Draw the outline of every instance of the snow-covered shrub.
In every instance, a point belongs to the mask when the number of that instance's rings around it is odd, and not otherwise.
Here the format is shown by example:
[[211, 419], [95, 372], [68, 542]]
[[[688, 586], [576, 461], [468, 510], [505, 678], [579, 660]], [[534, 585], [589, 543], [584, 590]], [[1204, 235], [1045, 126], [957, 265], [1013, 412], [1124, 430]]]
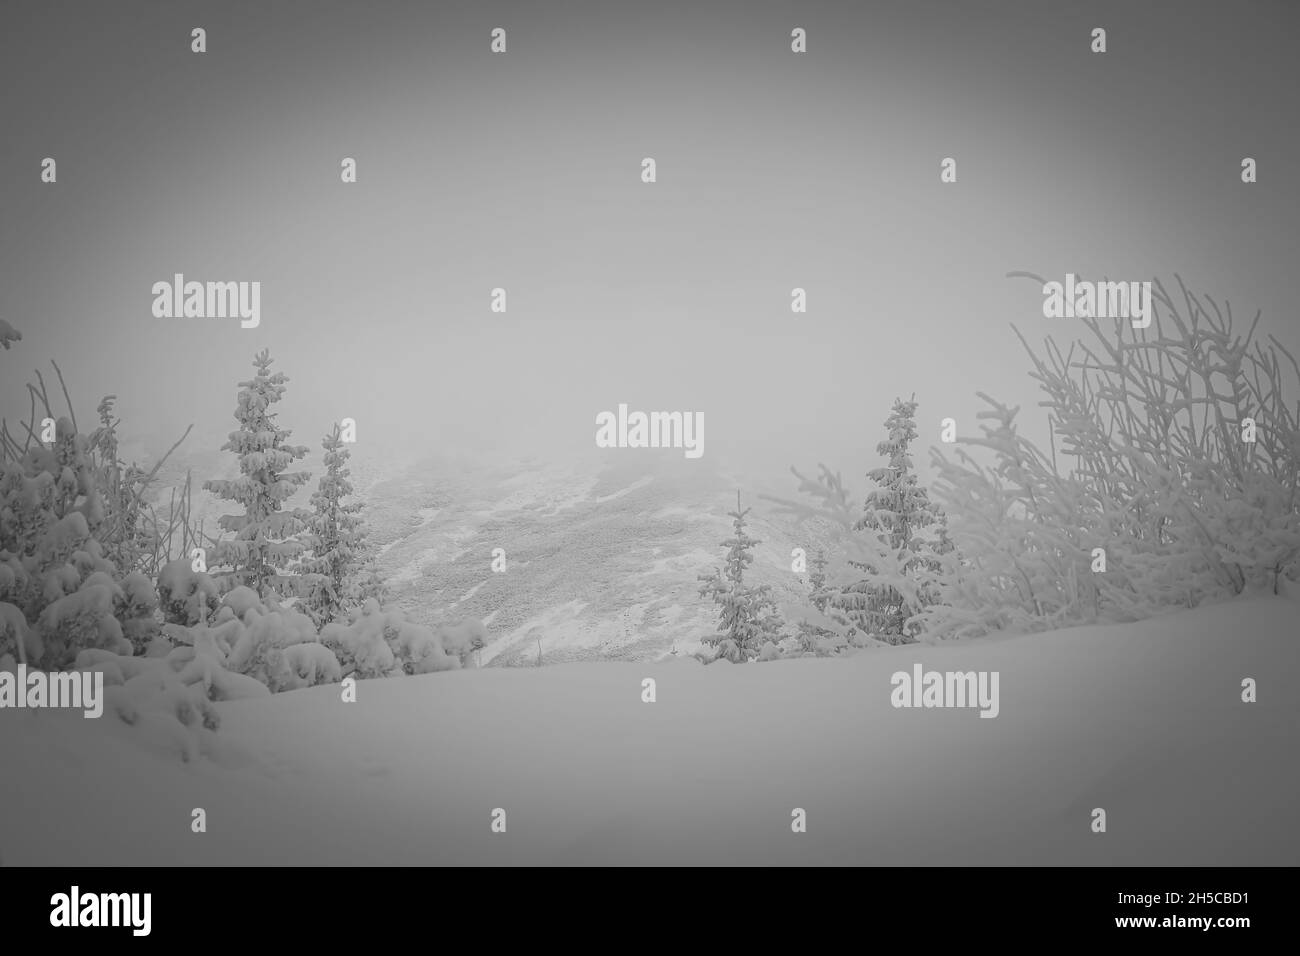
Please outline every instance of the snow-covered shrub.
[[75, 670], [103, 674], [105, 690], [105, 713], [113, 715], [136, 728], [140, 744], [164, 755], [178, 755], [189, 761], [203, 751], [207, 735], [219, 729], [219, 716], [212, 702], [269, 695], [270, 691], [254, 679], [225, 670], [222, 654], [200, 627], [195, 645], [175, 647], [164, 656], [131, 656], [93, 649], [80, 651], [74, 663]]
[[39, 661], [43, 655], [43, 646], [39, 634], [28, 627], [26, 620], [20, 609], [12, 604], [0, 602], [0, 666], [12, 669], [14, 664], [29, 661]]
[[[224, 666], [232, 672], [254, 678], [275, 693], [318, 683], [337, 681], [340, 677], [339, 663], [330, 650], [319, 643], [314, 623], [299, 611], [279, 605], [271, 595], [261, 600], [249, 587], [236, 587], [224, 598], [209, 635], [213, 645], [224, 654]], [[198, 636], [192, 628], [190, 634], [197, 640]], [[299, 645], [310, 645], [294, 650]]]
[[48, 667], [65, 667], [84, 649], [104, 649], [119, 654], [132, 654], [132, 644], [124, 637], [121, 624], [114, 615], [115, 603], [121, 592], [110, 582], [89, 583], [46, 606], [39, 617], [37, 626], [45, 651], [42, 659]]
[[146, 647], [157, 634], [155, 617], [156, 597], [149, 579], [135, 571], [124, 575], [105, 555], [105, 513], [91, 453], [93, 446], [66, 417], [57, 422], [51, 447], [31, 443], [21, 455], [0, 463], [0, 601], [18, 608], [41, 645], [40, 659], [31, 662], [49, 668], [65, 666], [84, 648], [116, 650]]
[[830, 616], [828, 606], [825, 612], [814, 605], [783, 605], [781, 610], [784, 620], [795, 628], [795, 633], [782, 639], [779, 645], [785, 657], [823, 657], [840, 655], [872, 641], [868, 641], [855, 633], [853, 626], [843, 619]]
[[370, 599], [361, 607], [350, 612], [347, 622], [337, 621], [326, 625], [320, 632], [320, 641], [334, 652], [345, 673], [361, 678], [388, 676], [401, 670], [393, 649], [386, 638], [387, 617], [377, 600]]
[[272, 692], [269, 687], [252, 677], [229, 670], [226, 666], [228, 656], [211, 631], [201, 626], [194, 629], [194, 643], [189, 646], [176, 647], [164, 660], [176, 672], [183, 683], [201, 685], [210, 700], [216, 701], [263, 697]]
[[[105, 682], [105, 710], [135, 728], [140, 744], [165, 756], [179, 755], [186, 763], [195, 760], [203, 750], [204, 734], [216, 731], [219, 726], [219, 716], [209, 701], [203, 685], [198, 682], [188, 684], [164, 662], [141, 658], [124, 658], [119, 660], [146, 661], [153, 665], [139, 670], [120, 684]], [[86, 669], [104, 669], [119, 662], [102, 661]]]
[[322, 644], [317, 642], [304, 642], [287, 646], [283, 650], [284, 662], [292, 676], [283, 689], [292, 689], [326, 683], [337, 683], [343, 678], [340, 663], [334, 654]]
[[953, 518], [951, 532], [963, 557], [948, 557], [943, 607], [933, 608], [926, 626], [932, 635], [974, 635], [997, 629], [1038, 630], [1076, 622], [1136, 620], [1174, 606], [1190, 606], [1257, 588], [1281, 589], [1282, 580], [1296, 578], [1300, 544], [1297, 480], [1300, 463], [1300, 408], [1287, 405], [1284, 357], [1298, 376], [1296, 362], [1275, 339], [1266, 347], [1254, 338], [1254, 323], [1243, 335], [1235, 331], [1231, 310], [1193, 294], [1179, 281], [1178, 303], [1159, 281], [1153, 283], [1153, 325], [1149, 331], [1082, 318], [1092, 337], [1063, 353], [1049, 337], [1041, 357], [1021, 338], [1046, 399], [1053, 446], [1047, 454], [1017, 432], [1013, 410], [982, 394], [990, 409], [981, 413], [983, 437], [960, 437], [954, 458], [932, 451], [939, 478], [934, 488]]
[[438, 636], [431, 628], [401, 619], [400, 612], [389, 612], [399, 617], [386, 628], [385, 635], [406, 674], [419, 674], [458, 669], [462, 666], [460, 658], [446, 653]]
[[721, 654], [721, 648], [711, 640], [714, 636], [709, 634], [706, 639], [702, 637], [700, 646], [689, 655], [694, 659], [704, 664], [709, 664], [717, 662], [729, 662], [727, 658]]
[[193, 571], [191, 559], [179, 558], [165, 565], [159, 576], [157, 589], [160, 607], [165, 622], [185, 626], [192, 626], [207, 620], [221, 604], [221, 598], [217, 584], [207, 573]]
[[295, 609], [280, 605], [272, 596], [261, 600], [252, 589], [243, 586], [232, 589], [220, 602], [209, 622], [190, 626], [168, 622], [161, 630], [174, 649], [166, 655], [168, 661], [185, 663], [195, 677], [212, 688], [213, 699], [230, 699], [295, 689], [321, 683], [337, 682], [342, 675], [338, 660], [330, 649], [321, 644], [312, 621]]
[[486, 646], [489, 636], [486, 626], [479, 620], [469, 619], [456, 624], [445, 624], [437, 626], [435, 633], [445, 653], [458, 659], [462, 666], [467, 666], [475, 652]]
[[469, 621], [432, 628], [409, 621], [399, 608], [382, 609], [377, 599], [371, 598], [361, 607], [350, 611], [347, 622], [337, 621], [322, 629], [320, 640], [338, 656], [344, 672], [362, 678], [388, 676], [400, 673], [419, 674], [458, 669], [466, 665], [474, 651], [486, 644], [487, 630], [480, 621]]
[[159, 603], [157, 593], [151, 581], [143, 574], [137, 571], [127, 575], [122, 579], [115, 602], [115, 616], [121, 622], [123, 633], [137, 653], [143, 653], [160, 634], [160, 626], [156, 615]]
[[102, 557], [102, 550], [91, 534], [99, 511], [88, 468], [84, 464], [84, 444], [66, 419], [61, 419], [54, 449], [34, 445], [19, 460], [0, 464], [0, 600], [20, 607], [29, 623], [35, 621], [48, 604], [76, 591], [89, 575], [97, 571], [113, 572], [113, 565]]
[[255, 610], [260, 614], [266, 614], [267, 608], [258, 593], [248, 586], [239, 586], [232, 589], [220, 599], [218, 620], [223, 619], [221, 612], [229, 611], [231, 616], [242, 620], [250, 610]]

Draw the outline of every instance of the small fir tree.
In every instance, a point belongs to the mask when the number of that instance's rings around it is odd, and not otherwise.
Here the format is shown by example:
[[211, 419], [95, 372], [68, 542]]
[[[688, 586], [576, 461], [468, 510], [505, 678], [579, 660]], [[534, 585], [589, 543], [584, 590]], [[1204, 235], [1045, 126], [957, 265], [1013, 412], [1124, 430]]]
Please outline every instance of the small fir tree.
[[350, 452], [342, 437], [341, 426], [336, 422], [331, 432], [322, 438], [325, 472], [311, 498], [311, 511], [301, 541], [307, 553], [294, 569], [300, 575], [303, 609], [321, 626], [341, 618], [350, 609], [361, 606], [369, 596], [378, 596], [379, 584], [377, 575], [368, 563], [367, 533], [362, 513], [363, 503], [345, 500], [354, 495], [348, 464]]
[[728, 515], [733, 518], [733, 536], [721, 543], [728, 549], [724, 567], [701, 577], [700, 596], [711, 598], [720, 608], [717, 634], [706, 638], [703, 643], [716, 647], [718, 657], [723, 657], [735, 663], [757, 657], [766, 641], [780, 641], [780, 620], [768, 586], [749, 586], [744, 581], [744, 571], [753, 561], [752, 551], [761, 541], [750, 537], [745, 530], [745, 518], [751, 509], [742, 509], [738, 491], [737, 509]]

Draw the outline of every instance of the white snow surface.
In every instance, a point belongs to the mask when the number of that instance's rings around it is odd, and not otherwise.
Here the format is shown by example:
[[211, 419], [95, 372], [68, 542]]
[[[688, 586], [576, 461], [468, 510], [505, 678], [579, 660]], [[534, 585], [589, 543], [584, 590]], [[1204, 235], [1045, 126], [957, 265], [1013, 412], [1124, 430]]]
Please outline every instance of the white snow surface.
[[[117, 719], [87, 720], [78, 712], [0, 710], [0, 861], [7, 865], [280, 864], [1006, 864], [1295, 865], [1300, 863], [1297, 733], [1300, 729], [1300, 649], [1295, 598], [1253, 598], [1131, 624], [936, 645], [874, 649], [846, 659], [805, 659], [746, 665], [611, 662], [477, 669], [359, 682], [356, 703], [343, 703], [337, 684], [218, 704], [221, 729], [207, 733], [204, 757], [185, 763]], [[917, 662], [929, 670], [998, 670], [1001, 714], [983, 720], [976, 709], [893, 709], [890, 675]], [[1258, 703], [1241, 701], [1241, 680], [1258, 680]], [[791, 833], [792, 809], [807, 810], [807, 833]], [[1094, 807], [1107, 810], [1107, 833], [1090, 832]], [[191, 811], [206, 809], [208, 832], [191, 833]], [[657, 702], [643, 704], [641, 681], [657, 680]], [[491, 831], [493, 809], [507, 811], [507, 833]]]

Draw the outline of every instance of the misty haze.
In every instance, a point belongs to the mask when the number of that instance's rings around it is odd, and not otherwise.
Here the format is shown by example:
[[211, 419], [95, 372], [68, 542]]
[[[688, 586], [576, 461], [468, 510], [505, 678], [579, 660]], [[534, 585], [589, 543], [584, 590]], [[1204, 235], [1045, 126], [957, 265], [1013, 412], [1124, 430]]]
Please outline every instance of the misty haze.
[[0, 11], [0, 262], [0, 857], [6, 865], [1295, 865], [1300, 859], [1296, 624], [1300, 587], [1300, 326], [1295, 305], [1297, 11], [1239, 17], [1228, 3], [1126, 4], [1098, 12], [1067, 3], [448, 4], [307, 2], [48, 6], [23, 0]]

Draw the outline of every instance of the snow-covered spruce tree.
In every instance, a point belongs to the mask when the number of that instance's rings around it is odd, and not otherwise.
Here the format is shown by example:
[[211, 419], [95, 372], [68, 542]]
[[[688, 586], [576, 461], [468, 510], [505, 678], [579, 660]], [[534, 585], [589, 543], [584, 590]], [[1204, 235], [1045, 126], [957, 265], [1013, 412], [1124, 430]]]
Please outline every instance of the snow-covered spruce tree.
[[826, 590], [826, 567], [828, 563], [824, 548], [818, 548], [811, 563], [811, 569], [809, 577], [809, 602], [820, 611], [825, 610], [829, 595]]
[[320, 627], [339, 619], [346, 611], [362, 605], [370, 597], [378, 597], [381, 586], [372, 566], [367, 565], [366, 527], [362, 515], [363, 503], [345, 500], [354, 494], [348, 466], [350, 452], [341, 436], [341, 427], [337, 422], [323, 440], [325, 471], [311, 500], [311, 514], [300, 539], [307, 553], [294, 569], [301, 579], [302, 608]]
[[716, 656], [736, 663], [757, 657], [767, 642], [780, 642], [781, 622], [768, 585], [756, 586], [747, 585], [744, 580], [745, 569], [754, 561], [752, 551], [761, 541], [750, 537], [745, 530], [745, 516], [753, 509], [742, 509], [738, 491], [736, 510], [728, 513], [733, 519], [733, 536], [721, 543], [728, 549], [724, 568], [716, 569], [711, 575], [701, 575], [700, 597], [710, 597], [720, 607], [718, 633], [704, 638], [704, 643], [716, 649]]
[[273, 360], [265, 349], [254, 358], [255, 377], [241, 383], [235, 416], [240, 426], [222, 448], [238, 455], [240, 476], [231, 480], [208, 480], [203, 487], [220, 498], [243, 505], [244, 514], [221, 516], [218, 527], [235, 535], [215, 543], [210, 554], [210, 565], [232, 569], [216, 576], [229, 586], [248, 585], [262, 597], [290, 594], [294, 585], [285, 569], [303, 550], [296, 537], [306, 525], [307, 513], [300, 509], [284, 510], [284, 503], [311, 477], [307, 472], [288, 472], [289, 465], [307, 455], [307, 447], [287, 444], [292, 431], [279, 426], [270, 407], [282, 398], [288, 378], [283, 373], [270, 371]]
[[[792, 639], [793, 643], [792, 652], [805, 656], [817, 656], [828, 652], [827, 641], [835, 639], [833, 632], [807, 618], [815, 616], [797, 612], [793, 621], [796, 627], [796, 633]], [[810, 562], [809, 587], [807, 598], [809, 607], [817, 612], [817, 616], [826, 614], [833, 591], [829, 588], [826, 569], [829, 563], [824, 548], [818, 548]]]
[[[939, 555], [946, 547], [945, 517], [916, 477], [909, 447], [917, 436], [915, 424], [916, 402], [914, 396], [909, 401], [896, 400], [885, 423], [888, 438], [877, 445], [877, 451], [888, 463], [869, 472], [867, 477], [878, 486], [870, 491], [854, 529], [864, 534], [871, 554], [866, 560], [851, 560], [849, 565], [865, 575], [830, 596], [830, 603], [853, 623], [858, 632], [880, 637], [890, 643], [910, 643], [921, 630], [917, 615], [938, 597], [941, 569]], [[909, 586], [900, 586], [900, 579], [905, 579]]]

